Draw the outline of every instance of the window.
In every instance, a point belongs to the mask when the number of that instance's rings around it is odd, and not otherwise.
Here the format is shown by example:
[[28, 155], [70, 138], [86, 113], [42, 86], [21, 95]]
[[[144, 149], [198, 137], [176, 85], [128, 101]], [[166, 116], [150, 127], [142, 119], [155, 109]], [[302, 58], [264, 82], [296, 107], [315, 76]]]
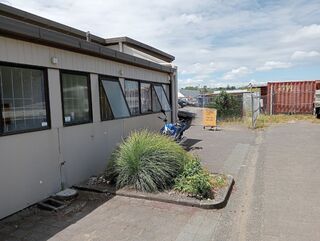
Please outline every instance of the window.
[[169, 111], [171, 110], [170, 105], [168, 101], [167, 97], [163, 88], [161, 85], [154, 85], [154, 89], [159, 102], [160, 102], [161, 108], [165, 111]]
[[49, 128], [48, 120], [49, 122], [48, 113], [49, 113], [47, 101], [47, 91], [45, 83], [44, 71], [39, 69], [4, 66], [0, 65], [0, 106], [1, 114], [0, 112], [1, 119], [0, 124], [0, 134], [5, 134]]
[[100, 93], [100, 103], [101, 119], [104, 120], [110, 120], [114, 119], [111, 108], [105, 93], [104, 88], [101, 82], [99, 83]]
[[161, 109], [161, 105], [157, 96], [154, 86], [153, 85], [152, 92], [152, 108], [153, 112], [160, 112], [162, 108]]
[[165, 93], [167, 97], [169, 103], [171, 103], [170, 90], [170, 85], [168, 84], [164, 84], [161, 86], [163, 86]]
[[79, 74], [64, 72], [62, 72], [61, 77], [62, 94], [63, 108], [63, 117], [64, 125], [70, 125], [81, 124], [91, 122], [92, 118], [92, 115], [90, 99], [90, 85], [89, 76], [86, 74]]
[[141, 83], [140, 86], [140, 93], [141, 109], [141, 113], [148, 113], [152, 112], [152, 108], [151, 93], [151, 84], [147, 83]]
[[130, 109], [131, 115], [138, 115], [140, 114], [139, 93], [139, 82], [137, 81], [125, 80], [124, 85], [124, 91], [126, 99], [126, 100]]
[[[104, 91], [103, 93], [106, 97], [108, 101], [109, 105], [107, 106], [101, 107], [104, 108], [110, 108], [112, 112], [114, 118], [122, 118], [129, 117], [130, 115], [129, 109], [127, 104], [123, 93], [119, 82], [118, 80], [104, 78], [100, 80]], [[107, 119], [102, 119], [105, 120]]]

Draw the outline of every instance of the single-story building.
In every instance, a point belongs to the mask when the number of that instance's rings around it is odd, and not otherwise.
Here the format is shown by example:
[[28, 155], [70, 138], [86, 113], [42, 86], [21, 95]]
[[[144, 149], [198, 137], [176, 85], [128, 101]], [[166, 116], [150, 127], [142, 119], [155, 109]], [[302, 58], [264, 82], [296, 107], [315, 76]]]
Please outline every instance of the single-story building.
[[175, 57], [162, 51], [127, 37], [107, 39], [34, 15], [0, 3], [0, 168], [0, 219], [35, 203], [59, 191], [62, 186], [68, 187], [85, 180], [104, 171], [107, 161], [115, 147], [133, 130], [145, 128], [158, 131], [163, 123], [157, 118], [162, 108], [166, 111], [170, 120], [175, 121], [177, 109], [177, 68], [171, 64]]

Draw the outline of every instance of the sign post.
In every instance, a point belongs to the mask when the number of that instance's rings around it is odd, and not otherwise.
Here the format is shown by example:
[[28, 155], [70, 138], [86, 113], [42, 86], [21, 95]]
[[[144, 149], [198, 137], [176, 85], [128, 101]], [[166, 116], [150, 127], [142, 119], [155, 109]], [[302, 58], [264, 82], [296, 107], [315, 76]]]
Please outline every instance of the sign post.
[[203, 129], [206, 129], [204, 128], [209, 127], [213, 128], [217, 126], [217, 110], [212, 108], [203, 108]]

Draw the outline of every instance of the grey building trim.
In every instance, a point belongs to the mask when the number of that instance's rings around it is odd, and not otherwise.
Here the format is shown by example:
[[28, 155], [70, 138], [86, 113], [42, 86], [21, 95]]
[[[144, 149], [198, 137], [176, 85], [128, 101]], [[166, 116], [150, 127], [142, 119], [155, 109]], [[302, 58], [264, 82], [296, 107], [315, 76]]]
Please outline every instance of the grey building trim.
[[153, 56], [163, 60], [167, 62], [171, 62], [175, 60], [175, 57], [171, 55], [153, 47], [133, 39], [125, 36], [125, 37], [110, 38], [106, 39], [105, 40], [106, 45], [112, 45], [120, 43], [128, 44], [127, 45], [147, 53]]
[[[45, 28], [64, 33], [75, 37], [80, 38], [85, 40], [86, 38], [86, 32], [71, 27], [42, 17], [36, 15], [16, 8], [3, 4], [0, 3], [0, 15], [1, 15], [18, 20]], [[92, 42], [95, 42], [100, 44], [104, 44], [105, 40], [103, 38], [90, 34], [90, 38]]]
[[[144, 68], [168, 73], [172, 73], [174, 69], [170, 67], [161, 65], [153, 62], [114, 50], [93, 41], [86, 41], [83, 37], [84, 32], [37, 16], [25, 12], [2, 4], [0, 4], [0, 32], [7, 36], [41, 44], [68, 50], [111, 60]], [[38, 23], [37, 25], [31, 24], [32, 21]], [[8, 17], [14, 15], [15, 18]], [[20, 20], [17, 19], [19, 15]]]

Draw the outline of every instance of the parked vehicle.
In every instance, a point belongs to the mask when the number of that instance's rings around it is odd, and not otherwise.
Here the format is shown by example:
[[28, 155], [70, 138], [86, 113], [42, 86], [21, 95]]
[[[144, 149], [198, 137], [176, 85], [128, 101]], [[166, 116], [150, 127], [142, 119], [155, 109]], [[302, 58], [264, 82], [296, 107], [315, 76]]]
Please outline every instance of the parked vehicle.
[[178, 99], [178, 104], [180, 108], [182, 108], [188, 105], [187, 101], [182, 99]]
[[316, 117], [320, 119], [320, 90], [316, 90], [315, 93], [314, 108], [314, 112], [316, 116]]
[[192, 121], [193, 117], [194, 119], [195, 114], [190, 112], [184, 111], [178, 111], [178, 117], [179, 121], [176, 123], [168, 123], [167, 116], [164, 110], [160, 111], [163, 113], [164, 117], [160, 116], [157, 117], [162, 120], [163, 120], [164, 124], [164, 126], [160, 129], [160, 133], [167, 135], [171, 137], [180, 144], [183, 139], [183, 135], [185, 131], [190, 128]]

